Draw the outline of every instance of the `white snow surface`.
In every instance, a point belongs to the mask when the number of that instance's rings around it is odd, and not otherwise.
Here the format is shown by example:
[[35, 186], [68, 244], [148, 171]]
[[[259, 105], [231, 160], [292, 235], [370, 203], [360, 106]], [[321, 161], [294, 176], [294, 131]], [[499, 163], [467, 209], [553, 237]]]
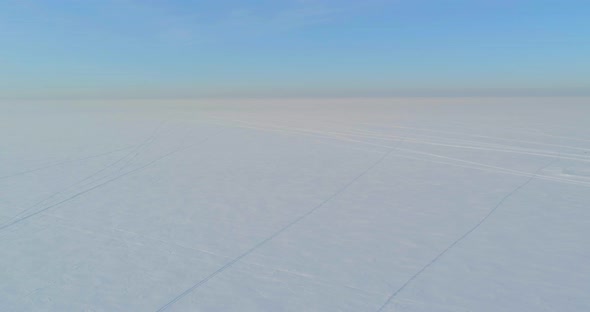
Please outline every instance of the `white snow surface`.
[[590, 311], [590, 100], [586, 98], [418, 98], [410, 99], [249, 99], [245, 100], [3, 101], [0, 105], [0, 311], [494, 311]]

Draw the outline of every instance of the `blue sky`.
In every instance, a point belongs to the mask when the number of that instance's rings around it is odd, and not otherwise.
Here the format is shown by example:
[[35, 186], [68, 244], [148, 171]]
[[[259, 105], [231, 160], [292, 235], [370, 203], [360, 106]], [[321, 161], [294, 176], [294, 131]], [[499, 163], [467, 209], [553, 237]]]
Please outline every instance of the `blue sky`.
[[402, 95], [590, 95], [590, 1], [502, 0], [269, 0], [262, 1], [206, 0], [195, 1], [182, 0], [5, 0], [0, 3], [0, 98], [100, 97], [133, 97], [146, 98], [228, 96], [376, 96]]

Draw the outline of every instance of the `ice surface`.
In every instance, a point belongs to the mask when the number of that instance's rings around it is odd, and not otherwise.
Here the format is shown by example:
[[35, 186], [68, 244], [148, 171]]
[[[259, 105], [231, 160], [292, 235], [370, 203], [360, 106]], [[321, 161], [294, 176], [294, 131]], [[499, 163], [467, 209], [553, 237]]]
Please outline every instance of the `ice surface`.
[[233, 100], [2, 102], [0, 110], [0, 311], [590, 311], [590, 100], [583, 98], [501, 98], [493, 99], [441, 99]]

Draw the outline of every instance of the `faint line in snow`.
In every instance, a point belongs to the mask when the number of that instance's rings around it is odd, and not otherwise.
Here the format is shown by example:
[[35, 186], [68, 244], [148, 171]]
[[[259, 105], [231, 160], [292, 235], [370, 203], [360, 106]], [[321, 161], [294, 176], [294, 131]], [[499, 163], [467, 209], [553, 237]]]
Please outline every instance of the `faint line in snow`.
[[[10, 219], [12, 221], [16, 219], [20, 216], [32, 210], [60, 194], [64, 193], [69, 189], [78, 186], [84, 187], [98, 181], [99, 181], [109, 177], [107, 176], [99, 179], [88, 183], [82, 183], [89, 180], [110, 168], [116, 166], [119, 162], [123, 161], [130, 156], [135, 153], [136, 154], [145, 146], [150, 144], [154, 141], [158, 131], [162, 125], [156, 127], [150, 136], [141, 143], [136, 145], [134, 149], [118, 159], [99, 170], [80, 180], [68, 186], [63, 189], [52, 194], [37, 202], [31, 206], [21, 211], [15, 215]], [[130, 160], [129, 160], [121, 166], [118, 171], [120, 172], [127, 167], [128, 167]]]
[[556, 158], [547, 164], [537, 169], [530, 178], [507, 194], [474, 226], [452, 243], [445, 249], [413, 275], [406, 282], [387, 298], [387, 299], [375, 312], [380, 312], [402, 291], [414, 280], [446, 254], [449, 251], [481, 226], [503, 203], [509, 198], [536, 178], [535, 175], [536, 174], [560, 159]]
[[345, 185], [319, 204], [302, 215], [292, 221], [265, 239], [261, 241], [235, 258], [218, 269], [196, 283], [156, 310], [158, 312], [164, 311], [180, 300], [200, 287], [219, 274], [231, 267], [236, 263], [250, 254], [270, 241], [277, 237], [290, 228], [312, 214], [319, 209], [345, 191], [357, 181], [385, 160], [397, 147], [394, 147], [385, 153], [375, 162]]
[[0, 176], [0, 180], [34, 172], [65, 164], [73, 162], [81, 161], [90, 159], [97, 158], [115, 153], [130, 149], [134, 147], [133, 145], [121, 148], [107, 152], [102, 153], [83, 157], [82, 158], [70, 159], [65, 160], [50, 164], [43, 166], [14, 173], [2, 176]]
[[196, 145], [204, 142], [208, 140], [222, 132], [222, 130], [213, 135], [202, 140], [196, 143], [183, 147], [178, 148], [159, 157], [141, 166], [114, 177], [90, 188], [82, 191], [71, 196], [63, 200], [42, 209], [20, 218], [4, 224], [0, 226], [0, 231], [1, 231], [12, 226], [32, 217], [50, 209], [60, 205], [92, 191], [109, 183], [117, 180], [123, 177], [128, 175], [139, 171], [150, 166], [159, 161], [172, 155], [192, 147]]
[[[519, 176], [530, 177], [534, 174], [527, 173], [522, 171], [512, 169], [489, 165], [482, 163], [451, 157], [441, 155], [433, 153], [423, 152], [405, 148], [399, 148], [400, 151], [454, 161], [469, 164], [467, 165], [461, 165], [452, 163], [436, 161], [420, 158], [415, 158], [407, 156], [397, 155], [395, 157], [402, 157], [437, 163], [441, 163], [459, 167], [469, 168], [477, 170], [498, 173], [514, 175]], [[389, 149], [394, 147], [392, 145], [388, 145], [369, 142], [350, 138], [336, 133], [330, 132], [323, 133], [316, 131], [309, 130], [303, 131], [291, 128], [269, 128], [250, 126], [234, 126], [232, 127], [258, 129], [256, 130], [275, 132], [282, 132], [308, 136], [316, 136], [319, 132], [323, 137], [374, 146]], [[544, 175], [535, 175], [536, 178], [544, 180], [582, 186], [586, 187], [590, 187], [589, 183], [581, 181]], [[557, 155], [544, 155], [544, 156], [553, 158], [560, 157], [560, 159], [564, 159], [561, 154]], [[403, 140], [407, 142], [408, 140]]]
[[[265, 129], [273, 131], [288, 131], [313, 134], [327, 136], [337, 136], [350, 141], [357, 141], [349, 137], [371, 137], [377, 139], [398, 141], [403, 139], [406, 142], [412, 142], [418, 144], [422, 144], [455, 148], [488, 151], [529, 155], [552, 158], [559, 156], [561, 159], [565, 159], [583, 162], [590, 162], [586, 155], [582, 154], [566, 154], [561, 152], [557, 152], [534, 149], [526, 149], [512, 146], [502, 145], [498, 148], [481, 146], [482, 145], [461, 145], [444, 143], [428, 141], [414, 138], [395, 136], [390, 136], [384, 135], [378, 136], [367, 134], [346, 132], [330, 131], [326, 131], [298, 128], [288, 128], [280, 126], [268, 125], [260, 125], [249, 122], [237, 120], [230, 120], [233, 122], [247, 124], [252, 128]], [[249, 128], [242, 126], [236, 126], [238, 127]], [[368, 141], [364, 143], [370, 144]]]

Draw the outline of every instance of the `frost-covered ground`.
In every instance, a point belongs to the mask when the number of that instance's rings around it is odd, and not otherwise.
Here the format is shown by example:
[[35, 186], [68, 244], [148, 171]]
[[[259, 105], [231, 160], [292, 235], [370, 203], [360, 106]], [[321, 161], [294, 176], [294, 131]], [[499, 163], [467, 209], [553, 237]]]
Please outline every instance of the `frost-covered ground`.
[[590, 311], [590, 98], [465, 99], [125, 101], [1, 102], [0, 107], [0, 311], [520, 311]]

